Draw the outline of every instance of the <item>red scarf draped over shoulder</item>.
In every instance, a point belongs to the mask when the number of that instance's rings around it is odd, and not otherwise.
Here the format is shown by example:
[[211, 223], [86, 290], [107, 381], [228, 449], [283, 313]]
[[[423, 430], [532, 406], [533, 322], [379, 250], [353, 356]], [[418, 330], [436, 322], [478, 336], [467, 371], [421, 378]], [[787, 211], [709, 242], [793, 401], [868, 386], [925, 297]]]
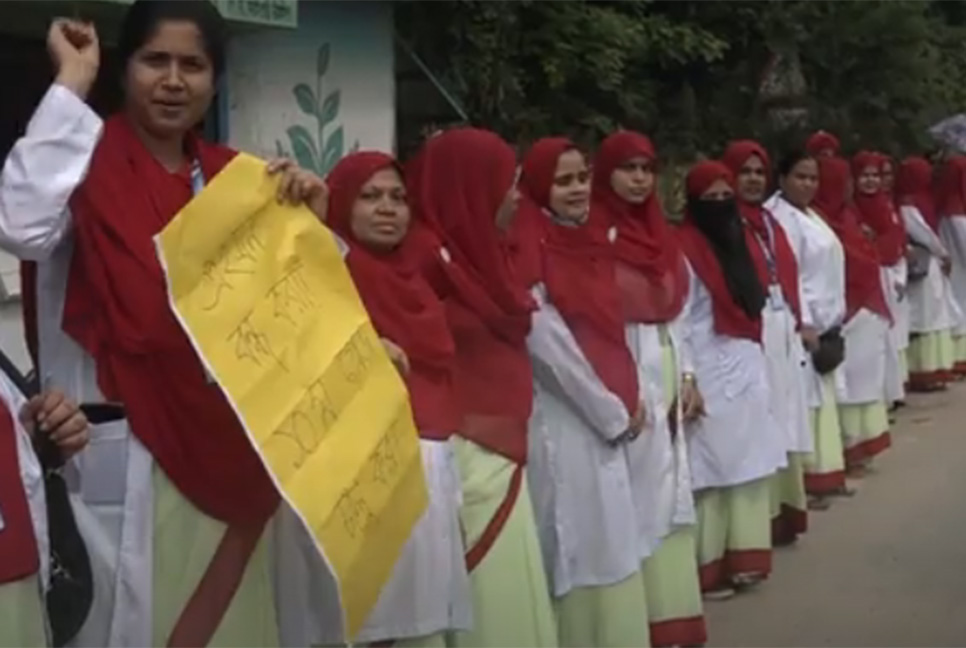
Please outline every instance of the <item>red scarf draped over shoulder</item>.
[[821, 130], [812, 134], [807, 140], [806, 145], [806, 149], [809, 154], [816, 156], [827, 155], [834, 156], [838, 155], [840, 148], [840, 142], [838, 138], [832, 134]]
[[[875, 231], [875, 245], [882, 266], [893, 266], [904, 257], [907, 236], [903, 225], [889, 195], [881, 187], [873, 193], [867, 194], [856, 188], [854, 202], [862, 222]], [[856, 154], [852, 160], [852, 174], [857, 179], [867, 168], [873, 168], [880, 173], [888, 158], [877, 152], [863, 151]]]
[[334, 167], [327, 178], [329, 197], [328, 223], [350, 246], [346, 262], [372, 323], [379, 334], [400, 346], [407, 355], [411, 369], [405, 378], [416, 423], [422, 438], [445, 440], [459, 427], [461, 417], [453, 386], [453, 371], [455, 360], [455, 346], [449, 329], [443, 304], [420, 271], [416, 241], [408, 236], [393, 250], [382, 251], [373, 249], [357, 239], [351, 227], [352, 207], [364, 185], [380, 170], [400, 168], [392, 157], [381, 152], [365, 151], [346, 156]]
[[938, 234], [939, 217], [933, 193], [932, 180], [932, 165], [924, 157], [908, 157], [900, 163], [896, 176], [895, 193], [900, 206], [913, 206], [918, 210], [925, 221]]
[[0, 532], [0, 585], [21, 580], [38, 572], [40, 565], [38, 547], [28, 501], [23, 482], [18, 450], [17, 426], [5, 400], [0, 399], [0, 513], [3, 519], [3, 528]]
[[936, 196], [937, 210], [940, 218], [966, 215], [966, 156], [958, 155], [947, 160], [941, 170], [937, 185]]
[[625, 320], [629, 322], [650, 323], [666, 323], [675, 319], [683, 308], [689, 289], [689, 276], [682, 251], [666, 219], [655, 189], [640, 205], [627, 202], [614, 191], [610, 181], [614, 170], [633, 158], [645, 158], [653, 164], [657, 163], [656, 151], [649, 138], [642, 134], [630, 131], [619, 131], [606, 138], [597, 152], [593, 173], [591, 220], [613, 224], [617, 231], [615, 250], [618, 259], [617, 278]]
[[[123, 403], [132, 430], [182, 494], [205, 514], [230, 524], [262, 524], [276, 508], [279, 496], [222, 390], [207, 381], [205, 371], [188, 338], [170, 308], [165, 280], [152, 239], [193, 197], [189, 166], [173, 174], [164, 169], [146, 149], [124, 116], [117, 115], [108, 120], [93, 156], [88, 177], [73, 196], [70, 205], [74, 221], [74, 251], [64, 310], [63, 329], [95, 359], [99, 387], [107, 399]], [[188, 153], [199, 161], [205, 178], [211, 180], [234, 156], [236, 152], [189, 136]]]
[[813, 204], [836, 234], [843, 246], [846, 264], [846, 322], [864, 307], [891, 321], [891, 315], [884, 295], [880, 274], [880, 263], [875, 246], [862, 232], [856, 210], [846, 202], [850, 180], [849, 164], [844, 158], [819, 158], [819, 188]]
[[495, 133], [470, 128], [453, 129], [429, 140], [407, 171], [407, 185], [417, 221], [426, 226], [419, 247], [429, 250], [433, 265], [426, 268], [444, 302], [456, 349], [455, 383], [464, 415], [460, 435], [521, 464], [526, 460], [526, 430], [532, 407], [532, 369], [526, 343], [534, 304], [527, 290], [514, 275], [495, 218], [514, 182], [516, 163], [514, 151]]
[[522, 200], [543, 219], [540, 251], [542, 259], [542, 274], [549, 301], [557, 308], [576, 340], [581, 351], [605, 386], [623, 402], [630, 417], [635, 414], [639, 405], [639, 391], [636, 363], [626, 344], [624, 319], [615, 275], [616, 261], [613, 246], [608, 238], [608, 224], [591, 219], [580, 225], [570, 226], [554, 222], [550, 215], [550, 194], [558, 160], [563, 153], [577, 148], [565, 138], [547, 138], [536, 142], [523, 161]]
[[[799, 272], [796, 258], [784, 230], [771, 213], [764, 209], [760, 203], [747, 202], [738, 197], [738, 205], [745, 227], [745, 240], [756, 268], [761, 285], [766, 288], [772, 284], [767, 259], [768, 252], [763, 245], [772, 245], [778, 282], [785, 300], [790, 306], [799, 325], [801, 321], [801, 309], [799, 289]], [[767, 174], [770, 167], [770, 159], [765, 149], [757, 142], [750, 140], [739, 140], [729, 144], [721, 160], [737, 178], [744, 163], [752, 156], [759, 157]]]
[[[705, 235], [699, 230], [685, 212], [685, 219], [677, 233], [683, 250], [692, 268], [710, 293], [715, 332], [721, 335], [761, 342], [762, 325], [760, 316], [751, 319], [735, 301], [725, 281], [721, 265]], [[718, 180], [724, 180], [734, 188], [734, 178], [729, 168], [715, 159], [696, 163], [689, 171], [686, 180], [686, 191], [689, 198], [697, 198]]]

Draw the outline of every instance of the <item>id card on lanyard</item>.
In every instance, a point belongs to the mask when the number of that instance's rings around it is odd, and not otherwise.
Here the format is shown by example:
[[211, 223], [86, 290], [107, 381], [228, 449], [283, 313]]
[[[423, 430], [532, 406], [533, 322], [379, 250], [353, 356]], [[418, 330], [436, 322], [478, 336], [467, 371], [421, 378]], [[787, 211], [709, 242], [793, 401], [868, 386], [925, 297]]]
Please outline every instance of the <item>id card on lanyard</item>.
[[785, 310], [786, 306], [781, 286], [778, 277], [777, 260], [777, 256], [775, 252], [773, 224], [767, 214], [763, 214], [763, 220], [767, 232], [768, 240], [764, 241], [756, 230], [752, 230], [762, 249], [764, 254], [768, 271], [769, 282], [768, 291], [768, 303], [771, 309], [777, 311]]
[[[205, 178], [199, 161], [196, 157], [191, 164], [190, 175], [192, 191], [193, 196], [196, 196], [203, 191], [205, 184]], [[215, 384], [214, 378], [211, 374], [207, 367], [203, 367], [208, 384]]]

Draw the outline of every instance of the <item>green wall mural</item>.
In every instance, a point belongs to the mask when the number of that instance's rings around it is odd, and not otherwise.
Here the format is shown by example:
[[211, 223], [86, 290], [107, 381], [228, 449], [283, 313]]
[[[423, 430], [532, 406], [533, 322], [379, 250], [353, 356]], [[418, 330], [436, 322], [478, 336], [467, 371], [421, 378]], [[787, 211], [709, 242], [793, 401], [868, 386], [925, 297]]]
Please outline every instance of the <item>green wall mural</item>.
[[[290, 151], [277, 139], [276, 148], [279, 156], [292, 157], [304, 168], [311, 170], [324, 177], [344, 155], [344, 129], [338, 122], [341, 95], [339, 89], [333, 89], [325, 95], [324, 78], [329, 69], [330, 53], [330, 43], [324, 43], [318, 49], [316, 55], [316, 76], [314, 88], [306, 83], [298, 83], [291, 89], [300, 110], [315, 121], [314, 133], [301, 124], [293, 124], [286, 129]], [[360, 142], [356, 141], [350, 152], [358, 150]]]

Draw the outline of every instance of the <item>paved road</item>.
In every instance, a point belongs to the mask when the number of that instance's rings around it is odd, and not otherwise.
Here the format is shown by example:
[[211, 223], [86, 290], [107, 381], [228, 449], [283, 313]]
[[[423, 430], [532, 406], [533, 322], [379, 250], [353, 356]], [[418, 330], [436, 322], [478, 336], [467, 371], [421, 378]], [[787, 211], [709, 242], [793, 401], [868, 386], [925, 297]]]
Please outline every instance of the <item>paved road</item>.
[[855, 483], [860, 492], [853, 499], [837, 499], [832, 509], [810, 515], [810, 530], [796, 546], [777, 550], [773, 576], [757, 590], [724, 602], [706, 602], [711, 646], [740, 648], [765, 647], [847, 647], [966, 646], [966, 384], [959, 383], [940, 395], [912, 396], [893, 427], [893, 447], [877, 461], [877, 472]]

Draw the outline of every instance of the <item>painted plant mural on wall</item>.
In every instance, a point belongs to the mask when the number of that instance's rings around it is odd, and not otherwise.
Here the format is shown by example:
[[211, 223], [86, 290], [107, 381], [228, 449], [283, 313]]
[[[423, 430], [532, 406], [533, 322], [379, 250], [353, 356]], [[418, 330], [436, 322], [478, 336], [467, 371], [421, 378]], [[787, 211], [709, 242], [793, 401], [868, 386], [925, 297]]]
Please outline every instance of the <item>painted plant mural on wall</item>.
[[[286, 149], [281, 141], [276, 140], [277, 155], [292, 157], [304, 168], [309, 169], [324, 177], [344, 155], [344, 128], [337, 122], [340, 106], [340, 90], [336, 88], [324, 95], [324, 78], [328, 72], [330, 59], [330, 45], [326, 43], [319, 47], [316, 57], [316, 79], [314, 88], [306, 83], [298, 83], [292, 90], [299, 109], [306, 115], [312, 118], [315, 123], [314, 133], [304, 126], [297, 124], [288, 127], [286, 131], [291, 151]], [[358, 151], [359, 145], [357, 140], [349, 152]]]

